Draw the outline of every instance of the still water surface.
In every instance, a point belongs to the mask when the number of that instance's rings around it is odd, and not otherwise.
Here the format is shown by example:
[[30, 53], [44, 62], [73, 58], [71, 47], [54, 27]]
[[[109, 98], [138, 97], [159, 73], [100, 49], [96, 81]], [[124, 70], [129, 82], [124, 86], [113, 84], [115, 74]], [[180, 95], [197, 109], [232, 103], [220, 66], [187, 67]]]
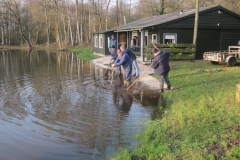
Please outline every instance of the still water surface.
[[[133, 147], [136, 143], [135, 134], [144, 130], [144, 122], [151, 119], [154, 111], [152, 106], [157, 104], [158, 100], [157, 96], [147, 97], [144, 98], [139, 95], [136, 95], [139, 99], [134, 98], [123, 89], [120, 78], [114, 80], [112, 87], [110, 87], [109, 71], [105, 72], [105, 70], [96, 67], [90, 62], [78, 60], [75, 53], [36, 51], [29, 52], [23, 51], [0, 51], [0, 159], [9, 160], [45, 160], [106, 159], [113, 155], [119, 146], [128, 147]], [[143, 104], [138, 104], [140, 100]]]

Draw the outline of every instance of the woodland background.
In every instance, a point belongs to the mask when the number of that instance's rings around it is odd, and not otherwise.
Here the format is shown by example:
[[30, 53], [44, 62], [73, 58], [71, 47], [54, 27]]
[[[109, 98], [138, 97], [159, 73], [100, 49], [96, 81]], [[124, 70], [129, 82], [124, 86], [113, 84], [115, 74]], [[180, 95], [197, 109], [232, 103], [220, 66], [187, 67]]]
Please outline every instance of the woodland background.
[[[27, 45], [30, 47], [37, 45], [57, 45], [59, 49], [64, 49], [69, 45], [74, 46], [84, 44], [91, 44], [93, 39], [93, 33], [97, 31], [102, 31], [133, 21], [146, 17], [160, 15], [177, 11], [192, 9], [196, 7], [196, 0], [0, 0], [0, 13], [1, 19], [0, 23], [1, 35], [0, 41], [1, 45]], [[240, 15], [240, 0], [199, 0], [199, 7], [221, 4], [220, 5]]]

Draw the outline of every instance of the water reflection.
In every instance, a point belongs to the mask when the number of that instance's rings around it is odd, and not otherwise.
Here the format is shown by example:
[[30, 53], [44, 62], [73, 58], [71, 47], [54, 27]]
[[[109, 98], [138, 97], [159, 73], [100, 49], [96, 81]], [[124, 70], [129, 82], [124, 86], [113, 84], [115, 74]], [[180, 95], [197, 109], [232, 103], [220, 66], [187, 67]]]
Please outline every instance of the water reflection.
[[[76, 53], [36, 51], [27, 52], [22, 51], [0, 51], [0, 58], [0, 145], [0, 159], [26, 159], [59, 159], [105, 159], [113, 154], [119, 146], [131, 147], [135, 144], [134, 135], [139, 131], [143, 130], [143, 122], [150, 119], [153, 112], [152, 104], [159, 101], [155, 96], [154, 100], [138, 93], [133, 96], [123, 89], [121, 76], [115, 78], [112, 86], [110, 86], [110, 78], [111, 72], [95, 67], [92, 63], [76, 59]], [[143, 104], [150, 107], [142, 107], [139, 101]], [[10, 149], [14, 153], [8, 154]]]

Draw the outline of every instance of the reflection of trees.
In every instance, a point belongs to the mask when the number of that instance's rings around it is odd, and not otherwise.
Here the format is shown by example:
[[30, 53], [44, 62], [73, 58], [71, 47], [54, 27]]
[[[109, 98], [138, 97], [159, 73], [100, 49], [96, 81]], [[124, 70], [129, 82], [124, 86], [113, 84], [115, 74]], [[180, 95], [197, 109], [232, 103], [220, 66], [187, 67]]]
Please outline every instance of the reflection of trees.
[[[53, 137], [59, 141], [63, 142], [76, 144], [78, 152], [83, 152], [84, 148], [91, 149], [95, 148], [94, 153], [98, 154], [104, 152], [107, 146], [115, 146], [125, 141], [121, 136], [128, 132], [127, 127], [131, 127], [131, 122], [120, 121], [116, 118], [118, 113], [120, 119], [126, 115], [131, 114], [130, 109], [133, 102], [133, 97], [115, 83], [111, 89], [109, 79], [112, 71], [106, 71], [95, 67], [91, 62], [87, 62], [77, 59], [75, 53], [40, 51], [30, 51], [32, 52], [20, 51], [0, 51], [0, 120], [15, 123], [19, 125], [28, 119], [35, 127], [36, 132], [47, 137]], [[114, 103], [116, 107], [113, 108], [111, 93], [117, 96], [119, 103]], [[149, 104], [153, 99], [147, 99], [145, 95], [143, 97], [143, 104]], [[94, 151], [88, 150], [92, 154]], [[122, 82], [122, 78], [118, 83]]]
[[[28, 116], [32, 116], [36, 117], [33, 121], [34, 124], [44, 127], [47, 130], [41, 131], [43, 130], [36, 131], [41, 134], [50, 136], [50, 134], [56, 132], [60, 134], [56, 137], [62, 142], [81, 144], [83, 148], [95, 148], [95, 141], [102, 141], [98, 145], [98, 149], [102, 149], [106, 147], [106, 143], [105, 139], [111, 135], [111, 127], [114, 122], [109, 120], [109, 106], [110, 102], [105, 100], [108, 94], [106, 90], [91, 84], [95, 83], [95, 77], [100, 75], [95, 74], [95, 68], [92, 63], [83, 61], [77, 59], [75, 54], [62, 52], [57, 53], [38, 51], [33, 51], [30, 53], [19, 51], [12, 52], [2, 51], [0, 54], [0, 78], [1, 90], [0, 94], [1, 98], [1, 111], [11, 122], [16, 123]], [[7, 120], [2, 118], [1, 115], [0, 119]]]

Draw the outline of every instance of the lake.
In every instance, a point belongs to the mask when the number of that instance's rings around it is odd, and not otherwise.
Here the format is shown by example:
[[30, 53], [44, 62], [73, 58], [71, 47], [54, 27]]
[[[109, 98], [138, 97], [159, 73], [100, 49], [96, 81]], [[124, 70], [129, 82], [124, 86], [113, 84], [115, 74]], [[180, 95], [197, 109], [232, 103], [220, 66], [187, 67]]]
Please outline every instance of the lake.
[[135, 135], [144, 131], [144, 123], [154, 118], [158, 112], [156, 109], [159, 102], [159, 96], [151, 94], [141, 88], [141, 84], [136, 84], [134, 94], [128, 93], [122, 85], [122, 81], [121, 77], [115, 77], [111, 87], [111, 71], [95, 67], [90, 61], [83, 61], [76, 58], [76, 53], [64, 52], [35, 51], [17, 50], [11, 51], [9, 50], [1, 50], [0, 53], [0, 146], [0, 159], [9, 160], [14, 160], [18, 159], [27, 160], [53, 160], [106, 159], [114, 155], [119, 147], [125, 147], [132, 148], [137, 142]]

